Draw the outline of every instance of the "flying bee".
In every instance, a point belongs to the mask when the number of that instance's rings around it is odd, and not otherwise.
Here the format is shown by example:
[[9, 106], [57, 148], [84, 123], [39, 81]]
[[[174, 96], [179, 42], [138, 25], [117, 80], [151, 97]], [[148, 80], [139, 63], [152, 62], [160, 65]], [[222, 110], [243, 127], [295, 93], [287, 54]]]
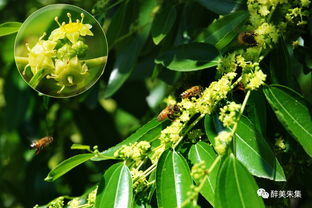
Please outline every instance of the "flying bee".
[[42, 150], [43, 149], [51, 143], [53, 142], [53, 137], [49, 136], [47, 136], [33, 142], [32, 143], [30, 146], [31, 148], [36, 149], [36, 154], [38, 155]]
[[185, 98], [194, 97], [200, 95], [203, 90], [204, 89], [200, 86], [194, 86], [190, 88], [183, 92], [182, 92], [180, 96], [185, 99]]
[[168, 118], [172, 120], [179, 114], [180, 114], [180, 108], [179, 106], [175, 104], [176, 105], [170, 105], [168, 106], [159, 113], [158, 118], [157, 116], [158, 121], [162, 121]]
[[255, 38], [256, 34], [253, 32], [241, 32], [238, 36], [238, 42], [241, 44], [248, 46], [257, 46], [257, 42]]

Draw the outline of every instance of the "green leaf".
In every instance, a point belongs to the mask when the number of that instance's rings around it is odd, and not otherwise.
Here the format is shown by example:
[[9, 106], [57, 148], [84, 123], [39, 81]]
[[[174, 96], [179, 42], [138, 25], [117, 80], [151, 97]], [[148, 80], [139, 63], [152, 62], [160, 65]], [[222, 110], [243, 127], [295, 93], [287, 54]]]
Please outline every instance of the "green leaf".
[[237, 130], [235, 134], [236, 138], [236, 156], [239, 161], [247, 168], [252, 175], [277, 181], [286, 181], [283, 169], [272, 151], [269, 145], [265, 140], [261, 134], [261, 133], [257, 131], [253, 123], [245, 117], [243, 116], [240, 121]]
[[205, 118], [204, 119], [204, 126], [206, 134], [206, 135], [211, 143], [214, 144], [214, 138], [219, 134], [216, 131], [216, 130], [214, 126], [213, 119], [211, 115], [206, 114]]
[[[217, 156], [217, 154], [216, 154], [211, 146], [204, 142], [200, 141], [191, 147], [191, 148], [188, 155], [189, 160], [192, 162], [192, 165], [204, 161], [206, 168], [209, 168], [214, 161]], [[219, 170], [220, 162], [215, 166], [215, 167], [211, 173], [209, 173], [209, 175], [202, 188], [200, 192], [211, 205], [214, 206], [215, 190], [217, 178], [218, 170]], [[195, 180], [196, 184], [198, 185], [200, 181], [201, 180]]]
[[218, 55], [219, 55], [218, 51], [212, 46], [208, 44], [204, 43], [200, 43], [192, 42], [194, 43], [185, 44], [164, 52], [155, 60], [155, 63], [161, 64], [169, 69], [176, 71], [194, 71], [212, 67], [217, 65], [218, 59], [219, 59]]
[[243, 165], [237, 160], [232, 153], [223, 163], [220, 169], [218, 176], [216, 189], [215, 208], [240, 208], [244, 207], [246, 208], [250, 207], [257, 208], [264, 208], [264, 204], [262, 199], [257, 194], [258, 187], [254, 179]]
[[92, 153], [85, 153], [87, 154], [82, 154], [76, 155], [72, 157], [65, 160], [59, 164], [52, 170], [50, 171], [48, 175], [45, 179], [45, 181], [49, 181], [50, 182], [55, 180], [63, 175], [75, 167], [87, 161], [93, 157], [94, 157], [94, 154]]
[[266, 131], [266, 120], [267, 116], [266, 101], [265, 97], [262, 91], [252, 91], [250, 97], [248, 101], [248, 104], [246, 109], [248, 117], [252, 122], [255, 126], [257, 130], [265, 135]]
[[109, 168], [105, 173], [101, 180], [99, 188], [96, 199], [96, 208], [102, 208], [100, 207], [111, 208], [127, 208], [132, 207], [132, 197], [133, 199], [132, 192], [133, 192], [132, 187], [132, 180], [130, 171], [127, 166], [122, 163], [117, 163]]
[[237, 12], [227, 15], [221, 18], [214, 22], [203, 32], [205, 37], [205, 42], [215, 46], [216, 48], [220, 50], [222, 49], [230, 43], [238, 34], [241, 30], [242, 24], [243, 26], [248, 19], [249, 15], [250, 14], [246, 11], [237, 11]]
[[115, 44], [115, 41], [122, 36], [126, 31], [125, 30], [129, 29], [131, 22], [130, 23], [131, 18], [129, 18], [129, 12], [132, 11], [131, 6], [134, 6], [127, 1], [124, 2], [118, 9], [112, 18], [109, 26], [106, 33], [108, 45], [110, 50]]
[[154, 43], [157, 45], [163, 40], [171, 29], [176, 19], [176, 11], [175, 7], [171, 7], [160, 10], [157, 14], [152, 25], [151, 32]]
[[196, 1], [209, 10], [218, 14], [225, 14], [230, 13], [236, 10], [241, 5], [243, 1], [241, 0], [196, 0]]
[[156, 191], [157, 201], [158, 207], [169, 208], [177, 207], [181, 207], [182, 203], [187, 199], [187, 192], [189, 191], [192, 184], [192, 179], [190, 175], [190, 171], [187, 163], [185, 159], [178, 153], [174, 151], [168, 150], [163, 153], [158, 162], [156, 173]]
[[19, 29], [22, 24], [23, 23], [17, 22], [5, 22], [7, 23], [0, 24], [0, 37], [3, 36], [9, 35], [14, 33], [18, 32]]
[[289, 133], [301, 144], [303, 148], [310, 157], [312, 157], [312, 130], [311, 107], [309, 107], [303, 98], [294, 91], [288, 88], [281, 86], [272, 85], [264, 88], [264, 92], [267, 99], [269, 103], [273, 109], [277, 117], [282, 124]]
[[295, 89], [296, 86], [297, 88], [296, 78], [295, 74], [298, 73], [299, 69], [298, 64], [297, 66], [295, 62], [293, 59], [297, 60], [296, 59], [296, 58], [291, 56], [290, 52], [287, 47], [291, 47], [293, 46], [288, 46], [283, 38], [280, 38], [278, 43], [276, 45], [271, 52], [270, 57], [270, 69], [272, 81], [272, 83], [277, 84], [287, 85], [288, 86]]
[[132, 36], [129, 43], [124, 46], [117, 55], [117, 57], [112, 71], [109, 78], [107, 87], [105, 91], [105, 98], [111, 97], [123, 84], [129, 77], [132, 72], [138, 57], [146, 41], [150, 31], [151, 24], [147, 24], [152, 21], [152, 16], [151, 14], [155, 6], [155, 0], [147, 0], [142, 2], [139, 6], [140, 6], [139, 12], [138, 23], [137, 27], [141, 29], [137, 33]]
[[222, 131], [228, 130], [225, 128], [220, 120], [219, 121], [218, 114], [216, 113], [214, 113], [210, 115], [207, 114], [205, 117], [204, 123], [205, 127], [205, 131], [208, 138], [211, 144], [214, 144], [214, 138]]
[[159, 137], [160, 133], [163, 128], [162, 125], [165, 122], [159, 122], [156, 117], [149, 122], [144, 125], [126, 139], [120, 143], [115, 146], [108, 149], [100, 153], [100, 157], [96, 157], [91, 160], [98, 161], [108, 159], [113, 159], [115, 151], [119, 149], [121, 146], [136, 142], [142, 140], [151, 142], [155, 140]]

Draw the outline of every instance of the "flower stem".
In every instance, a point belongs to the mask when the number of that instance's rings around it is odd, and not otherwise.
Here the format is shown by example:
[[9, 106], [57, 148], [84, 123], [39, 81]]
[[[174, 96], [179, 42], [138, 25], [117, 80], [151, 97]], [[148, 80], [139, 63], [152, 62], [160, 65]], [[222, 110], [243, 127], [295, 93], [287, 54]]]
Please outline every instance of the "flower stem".
[[40, 82], [46, 75], [45, 69], [43, 69], [45, 68], [41, 69], [33, 76], [29, 82], [29, 85], [34, 88], [36, 88]]
[[[221, 160], [222, 156], [220, 155], [218, 155], [210, 166], [207, 170], [206, 172], [205, 170], [205, 175], [200, 181], [199, 186], [198, 184], [196, 191], [198, 196], [199, 191], [200, 192], [209, 176], [209, 175], [214, 169], [220, 160]], [[181, 207], [183, 207], [187, 205], [192, 199], [193, 198], [188, 198], [183, 202]]]
[[190, 124], [183, 134], [182, 134], [177, 142], [173, 145], [173, 148], [174, 150], [183, 139], [186, 134], [205, 116], [205, 114], [200, 114], [202, 115], [198, 116], [194, 122]]
[[107, 61], [107, 56], [101, 56], [103, 57], [94, 58], [92, 59], [82, 60], [80, 61], [85, 62], [89, 69], [90, 68], [96, 67], [98, 66], [106, 63]]
[[[107, 56], [101, 56], [103, 57], [91, 58], [93, 59], [79, 60], [82, 62], [86, 63], [88, 67], [88, 68], [92, 68], [103, 64], [107, 62]], [[17, 64], [26, 65], [28, 64], [28, 57], [19, 57], [17, 56], [16, 55], [15, 60]]]

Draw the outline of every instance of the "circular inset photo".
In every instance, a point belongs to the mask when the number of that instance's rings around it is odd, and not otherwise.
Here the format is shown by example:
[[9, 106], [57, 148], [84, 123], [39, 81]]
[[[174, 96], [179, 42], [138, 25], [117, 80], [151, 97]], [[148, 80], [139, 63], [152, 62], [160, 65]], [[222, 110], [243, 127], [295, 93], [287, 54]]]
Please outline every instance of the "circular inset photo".
[[75, 96], [89, 89], [99, 78], [103, 74], [107, 59], [108, 50], [106, 37], [101, 26], [92, 15], [80, 8], [75, 6], [64, 4], [57, 4], [44, 7], [38, 10], [28, 17], [19, 30], [15, 42], [14, 54], [17, 67], [22, 77], [31, 87], [39, 92], [48, 96], [61, 98]]

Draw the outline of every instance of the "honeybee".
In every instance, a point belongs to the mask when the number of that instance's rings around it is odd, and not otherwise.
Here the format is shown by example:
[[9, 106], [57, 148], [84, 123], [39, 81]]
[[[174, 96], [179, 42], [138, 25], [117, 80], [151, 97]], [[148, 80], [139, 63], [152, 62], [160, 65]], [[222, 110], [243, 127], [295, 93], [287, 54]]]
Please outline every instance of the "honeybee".
[[183, 98], [187, 98], [196, 96], [200, 95], [203, 90], [204, 89], [200, 86], [194, 86], [181, 93], [180, 97], [181, 96]]
[[32, 143], [30, 146], [31, 148], [36, 149], [36, 154], [38, 155], [42, 150], [44, 148], [49, 145], [49, 144], [53, 142], [53, 137], [49, 136], [47, 136], [33, 142]]
[[256, 34], [253, 32], [241, 32], [238, 36], [238, 42], [241, 44], [248, 46], [257, 46], [257, 42], [255, 38]]
[[158, 118], [157, 116], [158, 121], [162, 121], [168, 118], [172, 120], [173, 119], [180, 113], [180, 109], [178, 105], [174, 104], [176, 105], [170, 105], [168, 106], [159, 113]]
[[241, 82], [240, 81], [236, 87], [235, 86], [235, 91], [245, 91], [245, 88], [243, 83]]

